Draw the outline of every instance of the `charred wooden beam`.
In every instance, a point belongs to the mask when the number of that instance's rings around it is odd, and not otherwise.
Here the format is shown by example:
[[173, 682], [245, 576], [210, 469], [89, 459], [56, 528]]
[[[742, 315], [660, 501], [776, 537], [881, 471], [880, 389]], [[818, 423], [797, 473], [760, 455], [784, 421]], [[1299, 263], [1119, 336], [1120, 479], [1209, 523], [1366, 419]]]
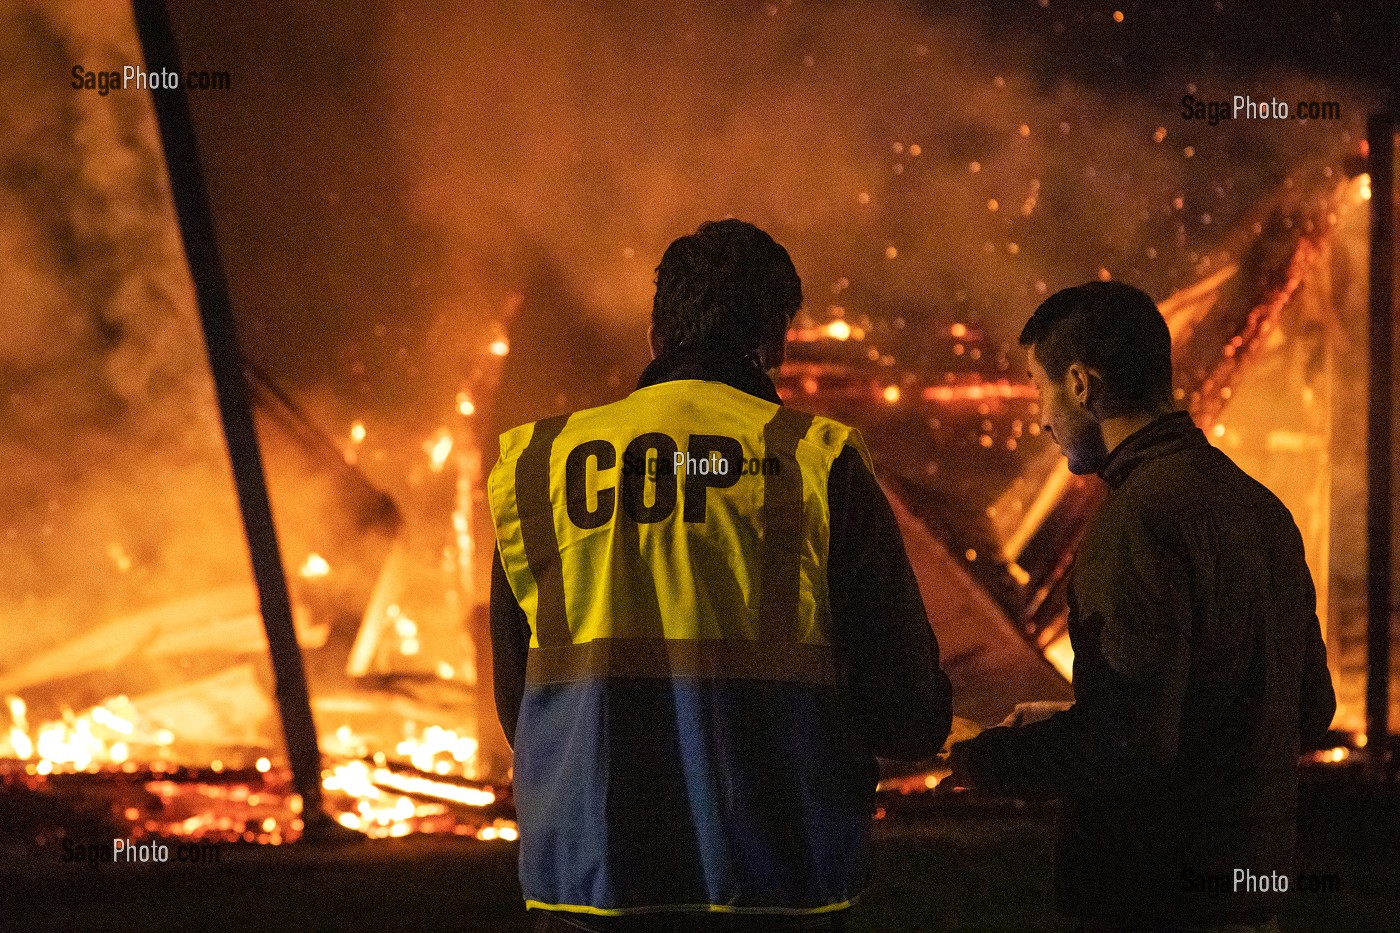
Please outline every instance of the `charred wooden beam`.
[[1371, 183], [1370, 278], [1370, 311], [1367, 479], [1367, 575], [1368, 635], [1366, 705], [1367, 731], [1372, 750], [1372, 759], [1383, 774], [1390, 769], [1390, 726], [1389, 722], [1392, 600], [1392, 458], [1393, 379], [1395, 231], [1395, 136], [1397, 125], [1395, 94], [1387, 111], [1372, 116], [1367, 124]]
[[[175, 209], [193, 284], [215, 387], [274, 672], [276, 697], [295, 789], [301, 795], [308, 836], [326, 824], [335, 825], [322, 809], [321, 758], [302, 659], [296, 637], [291, 606], [239, 349], [231, 301], [217, 243], [195, 135], [184, 87], [152, 91]], [[183, 74], [166, 4], [157, 0], [133, 0], [134, 18], [148, 69], [165, 68]]]

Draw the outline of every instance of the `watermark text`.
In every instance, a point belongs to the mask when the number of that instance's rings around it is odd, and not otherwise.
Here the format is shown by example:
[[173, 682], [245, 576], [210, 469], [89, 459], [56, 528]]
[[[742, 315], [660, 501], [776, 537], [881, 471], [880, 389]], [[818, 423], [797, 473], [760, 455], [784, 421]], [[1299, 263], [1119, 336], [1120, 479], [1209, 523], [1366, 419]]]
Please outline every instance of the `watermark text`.
[[94, 91], [100, 96], [105, 96], [114, 90], [175, 90], [181, 88], [189, 90], [231, 90], [231, 74], [226, 71], [191, 70], [181, 73], [166, 68], [147, 70], [135, 65], [127, 65], [118, 70], [91, 70], [80, 64], [72, 66], [70, 86], [73, 90]]
[[1183, 120], [1202, 120], [1213, 127], [1223, 120], [1313, 120], [1333, 121], [1341, 119], [1340, 103], [1336, 101], [1299, 100], [1292, 103], [1272, 97], [1267, 100], [1257, 100], [1247, 95], [1233, 95], [1231, 99], [1207, 101], [1188, 93], [1181, 100], [1181, 115]]

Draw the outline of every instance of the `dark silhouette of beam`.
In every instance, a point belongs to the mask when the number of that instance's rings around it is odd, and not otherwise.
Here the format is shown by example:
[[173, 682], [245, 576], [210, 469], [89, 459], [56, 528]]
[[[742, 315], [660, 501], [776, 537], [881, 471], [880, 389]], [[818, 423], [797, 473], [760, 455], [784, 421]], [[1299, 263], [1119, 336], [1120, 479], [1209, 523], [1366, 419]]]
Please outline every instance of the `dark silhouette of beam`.
[[[302, 797], [305, 832], [310, 837], [325, 833], [327, 825], [338, 827], [322, 809], [321, 759], [301, 654], [296, 638], [290, 600], [242, 365], [227, 283], [216, 242], [210, 206], [184, 87], [152, 91], [172, 194], [194, 289], [215, 387], [274, 672], [276, 697], [295, 789]], [[133, 0], [133, 11], [148, 70], [168, 69], [183, 74], [166, 4], [152, 0]]]
[[1373, 760], [1383, 774], [1391, 767], [1389, 708], [1391, 655], [1392, 581], [1392, 475], [1394, 384], [1393, 351], [1394, 332], [1395, 204], [1394, 182], [1396, 115], [1396, 94], [1385, 112], [1370, 117], [1368, 135], [1371, 189], [1370, 270], [1370, 338], [1369, 343], [1367, 545], [1368, 641], [1366, 701], [1367, 733]]

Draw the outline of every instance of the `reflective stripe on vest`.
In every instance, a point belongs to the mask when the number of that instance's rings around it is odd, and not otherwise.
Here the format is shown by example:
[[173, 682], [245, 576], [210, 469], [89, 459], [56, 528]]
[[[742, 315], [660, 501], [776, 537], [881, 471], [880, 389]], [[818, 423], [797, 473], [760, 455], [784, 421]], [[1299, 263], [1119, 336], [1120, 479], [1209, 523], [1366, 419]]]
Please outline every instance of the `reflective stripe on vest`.
[[789, 409], [713, 381], [679, 380], [642, 388], [617, 403], [519, 427], [501, 436], [501, 458], [490, 474], [489, 497], [504, 569], [532, 630], [526, 680], [533, 684], [563, 683], [603, 676], [739, 678], [834, 683], [825, 570], [829, 527], [827, 480], [832, 462], [848, 442], [869, 460], [857, 432], [834, 421]]

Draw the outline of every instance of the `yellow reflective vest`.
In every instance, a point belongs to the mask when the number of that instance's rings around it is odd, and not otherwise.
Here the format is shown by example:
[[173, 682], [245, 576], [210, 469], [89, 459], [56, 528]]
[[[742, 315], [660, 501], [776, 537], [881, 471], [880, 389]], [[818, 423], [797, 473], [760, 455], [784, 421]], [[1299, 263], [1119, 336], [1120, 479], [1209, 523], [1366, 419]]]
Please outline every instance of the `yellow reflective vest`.
[[521, 829], [521, 880], [530, 906], [608, 914], [663, 908], [807, 912], [846, 907], [863, 871], [869, 793], [841, 774], [849, 756], [827, 594], [828, 474], [845, 445], [870, 460], [856, 431], [835, 421], [793, 410], [719, 382], [683, 379], [647, 386], [612, 404], [521, 426], [501, 435], [501, 455], [489, 479], [489, 498], [503, 569], [531, 628], [525, 691], [516, 736], [515, 791]]

